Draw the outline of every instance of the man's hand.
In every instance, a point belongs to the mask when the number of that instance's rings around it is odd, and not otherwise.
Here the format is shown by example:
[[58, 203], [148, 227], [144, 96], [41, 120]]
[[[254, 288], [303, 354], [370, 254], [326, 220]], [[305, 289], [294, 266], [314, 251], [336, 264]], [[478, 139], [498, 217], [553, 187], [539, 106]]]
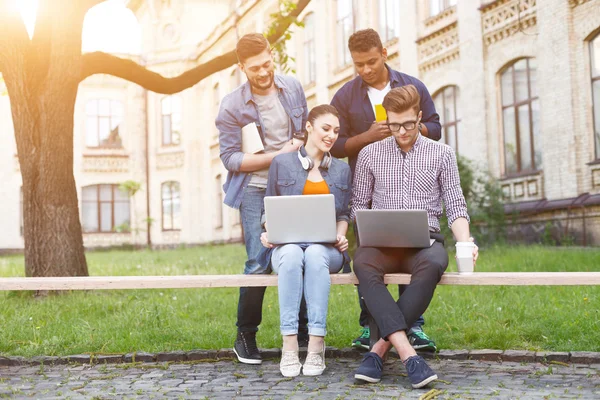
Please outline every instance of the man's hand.
[[392, 134], [385, 121], [378, 122], [374, 122], [365, 133], [370, 143], [379, 141], [388, 137]]
[[337, 235], [337, 241], [335, 245], [336, 248], [341, 252], [343, 252], [348, 249], [348, 242], [347, 238], [343, 235]]
[[[475, 266], [478, 256], [478, 246], [476, 245], [474, 245], [473, 252], [473, 258], [474, 264]], [[474, 238], [472, 237], [470, 237], [469, 240], [470, 242], [474, 242]]]
[[260, 237], [261, 242], [264, 247], [268, 248], [272, 248], [275, 246], [268, 241], [268, 236], [267, 232], [263, 232]]
[[302, 143], [299, 139], [293, 140], [294, 139], [291, 140], [286, 142], [285, 145], [277, 152], [280, 154], [288, 153], [293, 152], [298, 150], [302, 144]]

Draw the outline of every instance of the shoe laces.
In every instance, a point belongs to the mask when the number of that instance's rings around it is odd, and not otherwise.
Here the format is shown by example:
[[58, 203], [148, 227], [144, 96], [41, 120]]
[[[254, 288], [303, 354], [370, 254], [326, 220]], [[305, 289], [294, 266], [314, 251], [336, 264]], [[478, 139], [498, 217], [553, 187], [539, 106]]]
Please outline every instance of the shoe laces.
[[305, 365], [307, 364], [312, 365], [317, 365], [321, 366], [324, 362], [321, 353], [308, 353], [306, 358]]
[[368, 327], [363, 327], [362, 330], [362, 332], [360, 336], [361, 339], [370, 339], [370, 328]]
[[249, 354], [253, 354], [258, 353], [258, 350], [255, 337], [255, 334], [250, 332], [246, 332], [241, 334], [241, 336], [244, 346], [246, 350]]
[[412, 333], [412, 335], [416, 336], [421, 339], [423, 340], [430, 341], [430, 339], [425, 332], [421, 331], [422, 330], [417, 330]]
[[299, 364], [299, 361], [298, 352], [292, 351], [283, 351], [282, 354], [281, 363], [280, 361], [281, 366], [293, 366]]
[[363, 358], [363, 363], [368, 360], [375, 366], [377, 370], [381, 372], [383, 368], [383, 364], [382, 360], [376, 353], [372, 352], [367, 352]]

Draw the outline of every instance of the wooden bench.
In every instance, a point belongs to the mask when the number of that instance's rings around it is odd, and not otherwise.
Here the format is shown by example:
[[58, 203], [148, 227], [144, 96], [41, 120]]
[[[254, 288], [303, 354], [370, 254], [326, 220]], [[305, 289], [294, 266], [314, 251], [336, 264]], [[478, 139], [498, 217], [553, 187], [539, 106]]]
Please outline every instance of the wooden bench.
[[[277, 286], [277, 275], [179, 275], [177, 276], [107, 276], [30, 278], [20, 277], [0, 278], [0, 291], [47, 290], [106, 290], [129, 289], [169, 289]], [[469, 275], [462, 275], [455, 273], [444, 273], [439, 285], [514, 286], [561, 286], [584, 285], [600, 285], [600, 272], [476, 272]], [[332, 285], [359, 284], [353, 273], [331, 274], [331, 281]], [[386, 284], [408, 284], [410, 280], [410, 274], [389, 274], [384, 277]]]
[[[109, 290], [132, 289], [168, 289], [246, 287], [277, 286], [277, 275], [182, 275], [178, 276], [92, 276], [86, 277], [0, 278], [0, 291], [47, 290]], [[600, 285], [600, 272], [476, 272], [469, 275], [461, 275], [457, 273], [444, 273], [439, 285], [514, 286], [545, 286]], [[332, 285], [358, 284], [358, 280], [353, 273], [331, 274], [331, 281]], [[410, 280], [410, 274], [387, 274], [383, 280], [388, 284], [408, 284]], [[379, 337], [379, 332], [373, 319], [369, 316], [369, 323], [371, 330], [371, 346]]]

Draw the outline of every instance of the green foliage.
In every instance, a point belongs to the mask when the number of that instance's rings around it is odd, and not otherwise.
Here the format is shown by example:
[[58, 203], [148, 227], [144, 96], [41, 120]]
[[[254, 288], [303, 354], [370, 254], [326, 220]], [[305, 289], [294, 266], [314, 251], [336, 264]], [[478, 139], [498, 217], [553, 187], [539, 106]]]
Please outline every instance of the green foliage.
[[[296, 8], [296, 2], [289, 0], [279, 0], [279, 11], [275, 13], [270, 14], [270, 16], [273, 21], [265, 33], [267, 37], [275, 33], [278, 27], [283, 24], [289, 24], [290, 27], [294, 26], [304, 27], [304, 24], [291, 14]], [[292, 34], [289, 27], [282, 36], [274, 43], [272, 43], [272, 49], [274, 56], [274, 60], [279, 67], [282, 73], [286, 74], [290, 73], [296, 73], [295, 69], [289, 64], [295, 62], [295, 58], [289, 56], [286, 50], [286, 42], [291, 39]]]
[[120, 184], [119, 187], [120, 190], [128, 194], [129, 197], [133, 197], [141, 188], [141, 182], [133, 181], [134, 180], [129, 180]]
[[[506, 242], [506, 219], [504, 211], [503, 196], [499, 183], [486, 170], [477, 167], [474, 162], [458, 155], [457, 160], [462, 190], [466, 200], [469, 214], [471, 220], [470, 227], [472, 236], [476, 238], [479, 245], [488, 245]], [[448, 240], [453, 237], [448, 225], [445, 214], [440, 222], [442, 230], [447, 240], [447, 244], [451, 245]]]

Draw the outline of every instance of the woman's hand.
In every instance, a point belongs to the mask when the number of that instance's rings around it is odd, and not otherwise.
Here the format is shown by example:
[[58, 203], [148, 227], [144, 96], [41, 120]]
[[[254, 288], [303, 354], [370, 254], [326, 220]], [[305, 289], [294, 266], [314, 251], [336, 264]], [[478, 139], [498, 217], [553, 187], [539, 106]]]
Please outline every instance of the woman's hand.
[[336, 248], [341, 252], [343, 252], [347, 250], [348, 248], [348, 242], [347, 238], [343, 235], [339, 235], [338, 233], [337, 237], [337, 241], [335, 245]]
[[268, 236], [267, 232], [263, 232], [260, 237], [261, 242], [264, 247], [268, 248], [272, 248], [275, 246], [268, 241]]

